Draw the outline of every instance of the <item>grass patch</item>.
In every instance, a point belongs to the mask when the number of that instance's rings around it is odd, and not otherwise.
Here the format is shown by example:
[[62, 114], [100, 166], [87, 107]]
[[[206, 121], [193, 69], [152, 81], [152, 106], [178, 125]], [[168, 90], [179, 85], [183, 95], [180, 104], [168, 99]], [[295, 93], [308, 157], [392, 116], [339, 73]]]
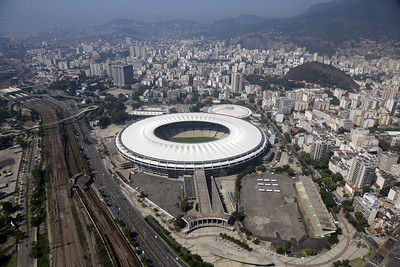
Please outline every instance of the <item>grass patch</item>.
[[68, 149], [68, 160], [71, 171], [71, 173], [76, 174], [78, 173], [78, 170], [76, 165], [75, 162], [74, 156], [71, 149]]
[[2, 263], [0, 265], [6, 267], [16, 267], [17, 265], [18, 256], [18, 252], [16, 252], [11, 255], [7, 257], [3, 258], [2, 259]]
[[101, 238], [100, 235], [97, 230], [93, 224], [91, 224], [89, 229], [91, 229], [95, 236], [97, 252], [100, 257], [100, 260], [103, 266], [110, 267], [114, 266], [113, 265], [111, 260], [107, 252], [107, 251], [106, 247]]
[[[83, 252], [83, 256], [85, 260], [87, 266], [91, 266], [91, 262], [89, 250], [88, 248], [89, 246], [85, 236], [82, 224], [80, 220], [74, 203], [72, 199], [70, 199], [70, 202], [71, 210], [74, 220], [79, 239], [79, 241], [82, 247], [84, 254]], [[76, 193], [74, 196], [75, 199], [76, 195]]]
[[50, 251], [49, 242], [47, 236], [47, 234], [39, 234], [37, 238], [37, 242], [34, 241], [33, 244], [32, 250], [30, 254], [30, 256], [37, 259], [38, 266], [50, 266], [49, 255]]
[[354, 259], [350, 261], [350, 265], [353, 267], [361, 267], [365, 265], [365, 264], [364, 260], [360, 258], [355, 258], [357, 259]]

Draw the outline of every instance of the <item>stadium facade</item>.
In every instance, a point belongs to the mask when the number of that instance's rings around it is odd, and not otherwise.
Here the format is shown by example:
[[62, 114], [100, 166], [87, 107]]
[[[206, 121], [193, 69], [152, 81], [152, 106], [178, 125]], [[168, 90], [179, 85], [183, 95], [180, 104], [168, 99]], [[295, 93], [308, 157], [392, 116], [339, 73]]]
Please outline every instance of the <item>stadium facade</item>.
[[142, 170], [154, 174], [171, 177], [176, 177], [188, 174], [192, 175], [195, 169], [203, 169], [207, 175], [221, 176], [236, 173], [246, 165], [256, 160], [267, 151], [269, 145], [267, 137], [258, 127], [247, 121], [233, 117], [223, 115], [204, 113], [176, 113], [143, 119], [127, 126], [116, 136], [116, 147], [123, 157], [133, 162]]

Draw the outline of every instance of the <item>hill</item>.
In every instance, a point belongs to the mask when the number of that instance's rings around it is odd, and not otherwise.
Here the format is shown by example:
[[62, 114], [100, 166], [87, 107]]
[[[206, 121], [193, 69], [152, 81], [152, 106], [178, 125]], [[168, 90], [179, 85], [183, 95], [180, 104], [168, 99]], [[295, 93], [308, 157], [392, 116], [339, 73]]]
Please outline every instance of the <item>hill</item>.
[[396, 0], [352, 0], [352, 1], [341, 3], [329, 3], [318, 8], [312, 8], [302, 16], [296, 17], [289, 20], [281, 26], [281, 32], [290, 35], [293, 41], [299, 45], [304, 45], [310, 50], [318, 51], [326, 53], [332, 52], [339, 45], [345, 41], [352, 40], [357, 40], [360, 38], [367, 38], [372, 40], [379, 41], [384, 38], [395, 39], [400, 40], [400, 21], [399, 17], [400, 11], [400, 3]]
[[316, 83], [324, 87], [336, 87], [349, 90], [358, 89], [359, 87], [350, 76], [346, 74], [340, 70], [332, 66], [317, 62], [308, 62], [292, 69], [285, 75], [285, 79], [301, 81], [304, 80], [308, 82]]

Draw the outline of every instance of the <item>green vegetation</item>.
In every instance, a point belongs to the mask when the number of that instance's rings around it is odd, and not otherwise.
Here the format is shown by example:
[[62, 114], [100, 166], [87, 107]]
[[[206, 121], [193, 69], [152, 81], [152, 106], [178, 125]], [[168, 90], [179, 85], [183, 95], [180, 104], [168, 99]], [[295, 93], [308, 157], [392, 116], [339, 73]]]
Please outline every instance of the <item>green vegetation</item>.
[[350, 261], [350, 266], [355, 267], [363, 267], [365, 265], [365, 261], [361, 258], [357, 258]]
[[134, 118], [126, 113], [126, 107], [124, 102], [126, 102], [126, 98], [120, 95], [117, 99], [114, 95], [107, 94], [104, 99], [104, 101], [96, 101], [95, 104], [99, 106], [99, 108], [91, 111], [86, 116], [91, 120], [99, 119], [98, 125], [102, 128], [105, 128], [112, 123], [119, 124], [123, 124], [128, 121]]
[[244, 77], [251, 84], [263, 86], [262, 87], [263, 90], [277, 90], [280, 88], [285, 88], [286, 90], [290, 90], [296, 88], [300, 88], [304, 87], [304, 83], [298, 82], [289, 81], [289, 79], [269, 76], [252, 75], [248, 75]]
[[344, 260], [338, 260], [334, 262], [333, 263], [332, 265], [336, 267], [349, 267], [353, 265], [350, 265], [350, 260], [348, 259]]
[[290, 176], [296, 175], [295, 174], [294, 169], [290, 168], [290, 166], [286, 164], [281, 167], [277, 167], [274, 169], [276, 173], [285, 173], [285, 172]]
[[110, 267], [114, 266], [113, 265], [111, 260], [109, 256], [108, 255], [106, 247], [103, 242], [97, 230], [93, 224], [92, 223], [89, 227], [89, 231], [90, 230], [94, 233], [95, 237], [96, 244], [96, 248], [100, 257], [100, 262], [101, 262], [103, 266]]
[[284, 246], [281, 246], [277, 248], [277, 253], [280, 254], [290, 253], [291, 249], [291, 243], [288, 241], [287, 240]]
[[352, 206], [353, 202], [352, 200], [344, 200], [342, 203], [342, 205], [345, 210], [345, 211], [349, 211], [350, 212], [354, 211], [354, 207]]
[[11, 145], [11, 143], [14, 137], [12, 136], [1, 136], [0, 139], [0, 149], [4, 149], [10, 147]]
[[5, 257], [0, 257], [0, 262], [5, 265], [3, 265], [1, 266], [8, 267], [16, 267], [17, 265], [18, 257], [18, 253], [16, 252], [9, 256]]
[[316, 168], [319, 169], [328, 169], [329, 159], [330, 158], [323, 158], [315, 160], [313, 160], [310, 156], [310, 154], [303, 151], [301, 153], [300, 151], [300, 156], [305, 160], [307, 164], [312, 165]]
[[34, 188], [31, 199], [31, 207], [32, 219], [31, 223], [32, 227], [38, 227], [45, 222], [46, 215], [45, 206], [45, 202], [47, 198], [46, 195], [46, 184], [50, 179], [50, 169], [48, 165], [45, 170], [39, 169], [37, 168], [32, 170], [32, 175], [34, 179]]
[[7, 80], [13, 77], [16, 73], [17, 72], [1, 72], [0, 75], [0, 82], [6, 81]]
[[368, 54], [364, 56], [364, 59], [368, 61], [376, 59], [381, 59], [381, 56], [374, 54]]
[[172, 237], [170, 232], [163, 227], [155, 218], [151, 216], [147, 216], [145, 219], [146, 221], [159, 235], [180, 258], [186, 262], [189, 266], [204, 267], [209, 267], [213, 266], [209, 263], [204, 262], [200, 256], [196, 254], [191, 254], [190, 250], [187, 249], [182, 246]]
[[179, 231], [179, 230], [184, 228], [186, 227], [186, 223], [183, 219], [183, 215], [178, 215], [174, 222], [175, 230]]
[[301, 81], [306, 80], [307, 82], [316, 83], [324, 87], [336, 87], [350, 90], [359, 88], [359, 85], [353, 81], [353, 79], [342, 71], [330, 65], [325, 64], [317, 62], [308, 62], [298, 66], [290, 70], [284, 77], [288, 79]]
[[284, 132], [284, 134], [286, 141], [286, 142], [291, 143], [292, 142], [290, 134], [286, 132], [285, 134]]
[[50, 266], [49, 257], [50, 249], [48, 241], [47, 234], [38, 234], [37, 241], [38, 242], [34, 241], [33, 243], [32, 252], [31, 250], [30, 256], [37, 259], [38, 261], [38, 266]]
[[317, 251], [314, 249], [307, 249], [306, 252], [306, 254], [310, 256], [317, 255]]
[[235, 183], [235, 188], [236, 200], [238, 204], [240, 199], [241, 182], [241, 178], [246, 175], [254, 172], [254, 167], [252, 166], [248, 166], [248, 167], [237, 175]]
[[186, 213], [189, 209], [189, 204], [187, 198], [185, 198], [181, 201], [180, 208], [181, 210]]
[[357, 212], [355, 213], [356, 219], [347, 211], [345, 212], [345, 216], [352, 225], [360, 232], [365, 232], [365, 227], [369, 227], [368, 221], [366, 220], [360, 212]]
[[[46, 185], [50, 179], [50, 167], [46, 166], [45, 170], [37, 168], [32, 170], [32, 175], [34, 179], [34, 189], [32, 193], [31, 202], [30, 200], [32, 217], [31, 223], [32, 227], [40, 227], [44, 222], [45, 224], [46, 216], [45, 203], [47, 199], [46, 192]], [[49, 247], [47, 234], [41, 234], [37, 230], [37, 242], [34, 243], [30, 256], [38, 259], [38, 266], [49, 266], [49, 255], [50, 249]]]
[[323, 201], [328, 208], [332, 208], [336, 206], [336, 203], [332, 196], [332, 194], [324, 189], [325, 188], [320, 188], [320, 194]]
[[235, 218], [236, 221], [242, 221], [244, 220], [244, 216], [242, 212], [238, 211], [234, 211], [231, 215]]
[[242, 248], [247, 250], [250, 251], [252, 250], [248, 245], [237, 239], [224, 233], [220, 233], [219, 235], [220, 237], [229, 241], [241, 247]]

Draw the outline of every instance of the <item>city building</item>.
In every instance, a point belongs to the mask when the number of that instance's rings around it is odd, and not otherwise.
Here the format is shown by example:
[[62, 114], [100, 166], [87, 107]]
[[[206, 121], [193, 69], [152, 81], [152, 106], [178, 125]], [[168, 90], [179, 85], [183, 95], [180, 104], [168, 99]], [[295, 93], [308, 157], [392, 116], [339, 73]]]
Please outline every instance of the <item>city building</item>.
[[330, 153], [331, 146], [330, 143], [326, 142], [315, 142], [314, 144], [313, 142], [311, 146], [310, 157], [315, 160], [323, 158], [329, 157]]
[[399, 156], [398, 154], [388, 151], [380, 151], [378, 154], [378, 168], [381, 170], [388, 172], [390, 171], [392, 166], [397, 163]]
[[347, 176], [347, 181], [351, 183], [355, 186], [359, 188], [368, 187], [372, 184], [376, 177], [375, 170], [377, 166], [376, 159], [371, 155], [361, 155], [354, 157], [350, 166], [349, 173], [348, 178]]
[[231, 80], [231, 91], [234, 93], [241, 93], [242, 91], [242, 73], [234, 72], [236, 73], [232, 73]]
[[379, 187], [380, 189], [389, 187], [391, 183], [393, 180], [393, 176], [388, 173], [385, 172], [378, 169], [376, 169], [376, 176], [377, 174], [376, 182], [375, 182]]
[[375, 196], [369, 193], [365, 193], [363, 197], [357, 196], [355, 197], [353, 202], [354, 210], [357, 212], [361, 212], [364, 218], [368, 220], [368, 224], [372, 225], [373, 222], [378, 212], [379, 206], [380, 208], [380, 203], [379, 199]]
[[112, 73], [114, 81], [114, 86], [125, 86], [133, 83], [134, 82], [133, 75], [133, 66], [131, 65], [113, 65], [112, 68]]
[[400, 187], [395, 187], [391, 188], [388, 195], [388, 199], [389, 199], [393, 202], [394, 206], [398, 209], [400, 209]]

